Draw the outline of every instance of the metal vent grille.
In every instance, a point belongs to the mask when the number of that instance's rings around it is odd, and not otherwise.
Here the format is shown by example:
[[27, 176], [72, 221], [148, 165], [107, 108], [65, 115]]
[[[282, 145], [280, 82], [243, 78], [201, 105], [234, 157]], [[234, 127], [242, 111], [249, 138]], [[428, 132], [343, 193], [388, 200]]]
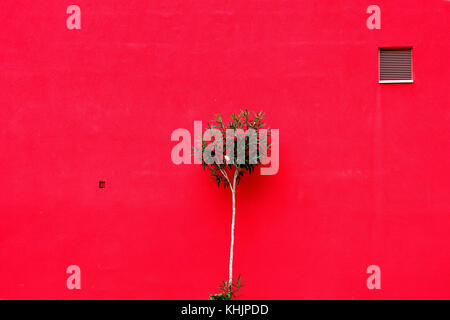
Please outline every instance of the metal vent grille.
[[406, 48], [396, 49], [389, 48], [385, 49], [379, 49], [379, 83], [413, 83], [412, 72], [412, 48]]

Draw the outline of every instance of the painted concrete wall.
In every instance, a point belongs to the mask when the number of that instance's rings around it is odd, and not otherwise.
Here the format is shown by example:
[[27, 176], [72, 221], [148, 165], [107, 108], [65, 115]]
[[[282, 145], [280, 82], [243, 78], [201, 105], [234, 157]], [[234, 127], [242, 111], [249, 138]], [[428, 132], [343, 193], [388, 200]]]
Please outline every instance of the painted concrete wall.
[[[4, 0], [1, 5], [0, 22], [0, 298], [99, 298], [206, 299], [227, 276], [231, 214], [231, 192], [218, 188], [198, 166], [173, 164], [169, 155], [175, 143], [170, 141], [171, 132], [179, 127], [193, 130], [193, 120], [211, 120], [217, 111], [227, 115], [242, 108], [266, 111], [269, 126], [280, 129], [280, 169], [278, 175], [245, 177], [237, 191], [235, 272], [242, 275], [247, 286], [242, 289], [241, 299], [306, 299], [450, 298], [449, 111], [450, 1], [329, 1], [141, 1], [125, 0], [73, 2], [81, 8], [81, 30], [67, 30], [66, 23], [68, 2]], [[378, 81], [378, 46], [413, 46], [414, 84], [379, 85]], [[66, 289], [66, 267], [73, 264], [80, 266], [82, 290]], [[381, 30], [368, 30], [366, 7], [376, 3], [381, 9]], [[381, 267], [381, 290], [368, 290], [366, 269], [370, 264]], [[99, 189], [98, 180], [106, 180], [106, 188]]]

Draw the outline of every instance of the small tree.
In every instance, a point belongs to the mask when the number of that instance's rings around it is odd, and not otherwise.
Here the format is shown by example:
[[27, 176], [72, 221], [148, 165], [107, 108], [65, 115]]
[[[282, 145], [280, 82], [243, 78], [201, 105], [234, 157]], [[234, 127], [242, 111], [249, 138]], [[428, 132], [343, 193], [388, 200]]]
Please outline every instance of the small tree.
[[[263, 123], [264, 113], [261, 112], [250, 115], [247, 110], [241, 110], [239, 114], [231, 114], [231, 120], [226, 124], [224, 123], [221, 116], [217, 113], [216, 118], [213, 123], [207, 123], [207, 128], [201, 139], [201, 150], [194, 148], [198, 156], [202, 156], [202, 166], [217, 183], [220, 188], [221, 183], [224, 188], [230, 188], [232, 196], [232, 210], [231, 239], [229, 265], [229, 274], [228, 281], [223, 281], [220, 288], [223, 292], [217, 295], [211, 295], [210, 300], [230, 300], [235, 297], [235, 293], [241, 286], [239, 276], [236, 284], [233, 285], [233, 259], [236, 206], [235, 201], [236, 188], [245, 172], [252, 173], [261, 163], [269, 148], [267, 145], [267, 137], [268, 129], [262, 129], [266, 125]], [[222, 157], [224, 149], [226, 152], [226, 156]], [[204, 139], [208, 137], [212, 139]]]

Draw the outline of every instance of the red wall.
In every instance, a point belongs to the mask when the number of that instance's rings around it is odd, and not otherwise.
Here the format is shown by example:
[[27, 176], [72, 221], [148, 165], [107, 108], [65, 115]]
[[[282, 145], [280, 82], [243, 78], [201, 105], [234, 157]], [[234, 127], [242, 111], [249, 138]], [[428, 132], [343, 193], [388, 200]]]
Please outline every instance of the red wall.
[[[271, 128], [280, 128], [280, 170], [276, 176], [247, 176], [237, 190], [237, 204], [235, 273], [242, 275], [247, 286], [242, 288], [241, 299], [307, 299], [450, 298], [449, 111], [450, 1], [224, 1], [142, 1], [122, 0], [73, 2], [81, 8], [82, 30], [68, 30], [66, 9], [72, 2], [3, 0], [0, 19], [0, 299], [35, 298], [90, 298], [206, 299], [227, 276], [231, 214], [231, 191], [221, 189], [196, 165], [174, 165], [171, 160], [171, 132], [179, 127], [193, 131], [193, 120], [210, 120], [217, 111], [227, 115], [242, 108], [265, 111]], [[413, 46], [414, 84], [378, 85], [378, 46]], [[366, 29], [366, 8], [373, 3], [381, 7], [381, 30]], [[71, 263], [81, 267], [82, 290], [68, 290], [66, 269]], [[368, 290], [366, 268], [373, 263], [381, 268], [381, 290]], [[98, 189], [98, 180], [106, 180], [106, 189]]]

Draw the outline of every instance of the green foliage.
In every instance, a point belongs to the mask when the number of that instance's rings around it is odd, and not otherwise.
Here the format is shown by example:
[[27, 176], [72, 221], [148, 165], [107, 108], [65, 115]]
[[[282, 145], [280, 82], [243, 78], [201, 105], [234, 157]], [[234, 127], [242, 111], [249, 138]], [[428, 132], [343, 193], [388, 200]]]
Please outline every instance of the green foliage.
[[[218, 112], [214, 121], [206, 124], [207, 130], [211, 130], [215, 129], [221, 132], [223, 138], [216, 138], [212, 141], [205, 141], [202, 135], [201, 142], [201, 149], [194, 148], [194, 151], [197, 156], [203, 155], [206, 148], [209, 146], [213, 147], [212, 157], [208, 158], [202, 158], [202, 168], [206, 170], [211, 177], [215, 180], [218, 186], [223, 185], [226, 189], [231, 183], [228, 177], [232, 177], [235, 173], [237, 174], [236, 181], [238, 185], [245, 172], [249, 174], [253, 173], [257, 167], [261, 164], [262, 158], [267, 154], [261, 147], [257, 150], [251, 150], [250, 139], [239, 135], [234, 137], [234, 154], [229, 159], [224, 159], [223, 163], [217, 163], [212, 161], [216, 151], [226, 155], [226, 129], [241, 130], [245, 132], [250, 129], [256, 130], [256, 146], [260, 145], [261, 139], [259, 130], [264, 128], [266, 125], [264, 122], [264, 113], [260, 112], [251, 114], [248, 110], [241, 110], [239, 114], [233, 113], [230, 120], [227, 124], [223, 121], [221, 116]], [[245, 163], [238, 164], [237, 158], [238, 142], [240, 141], [244, 143], [245, 153]], [[270, 129], [267, 129], [267, 139], [269, 139]], [[256, 163], [251, 163], [250, 158], [256, 159]], [[270, 145], [268, 145], [266, 151], [270, 150]]]
[[219, 288], [221, 292], [217, 294], [214, 294], [209, 296], [209, 300], [230, 300], [235, 299], [237, 298], [236, 293], [240, 288], [241, 287], [245, 285], [241, 284], [241, 279], [240, 275], [239, 275], [237, 280], [233, 280], [231, 285], [229, 285], [228, 281], [222, 281], [222, 285]]

